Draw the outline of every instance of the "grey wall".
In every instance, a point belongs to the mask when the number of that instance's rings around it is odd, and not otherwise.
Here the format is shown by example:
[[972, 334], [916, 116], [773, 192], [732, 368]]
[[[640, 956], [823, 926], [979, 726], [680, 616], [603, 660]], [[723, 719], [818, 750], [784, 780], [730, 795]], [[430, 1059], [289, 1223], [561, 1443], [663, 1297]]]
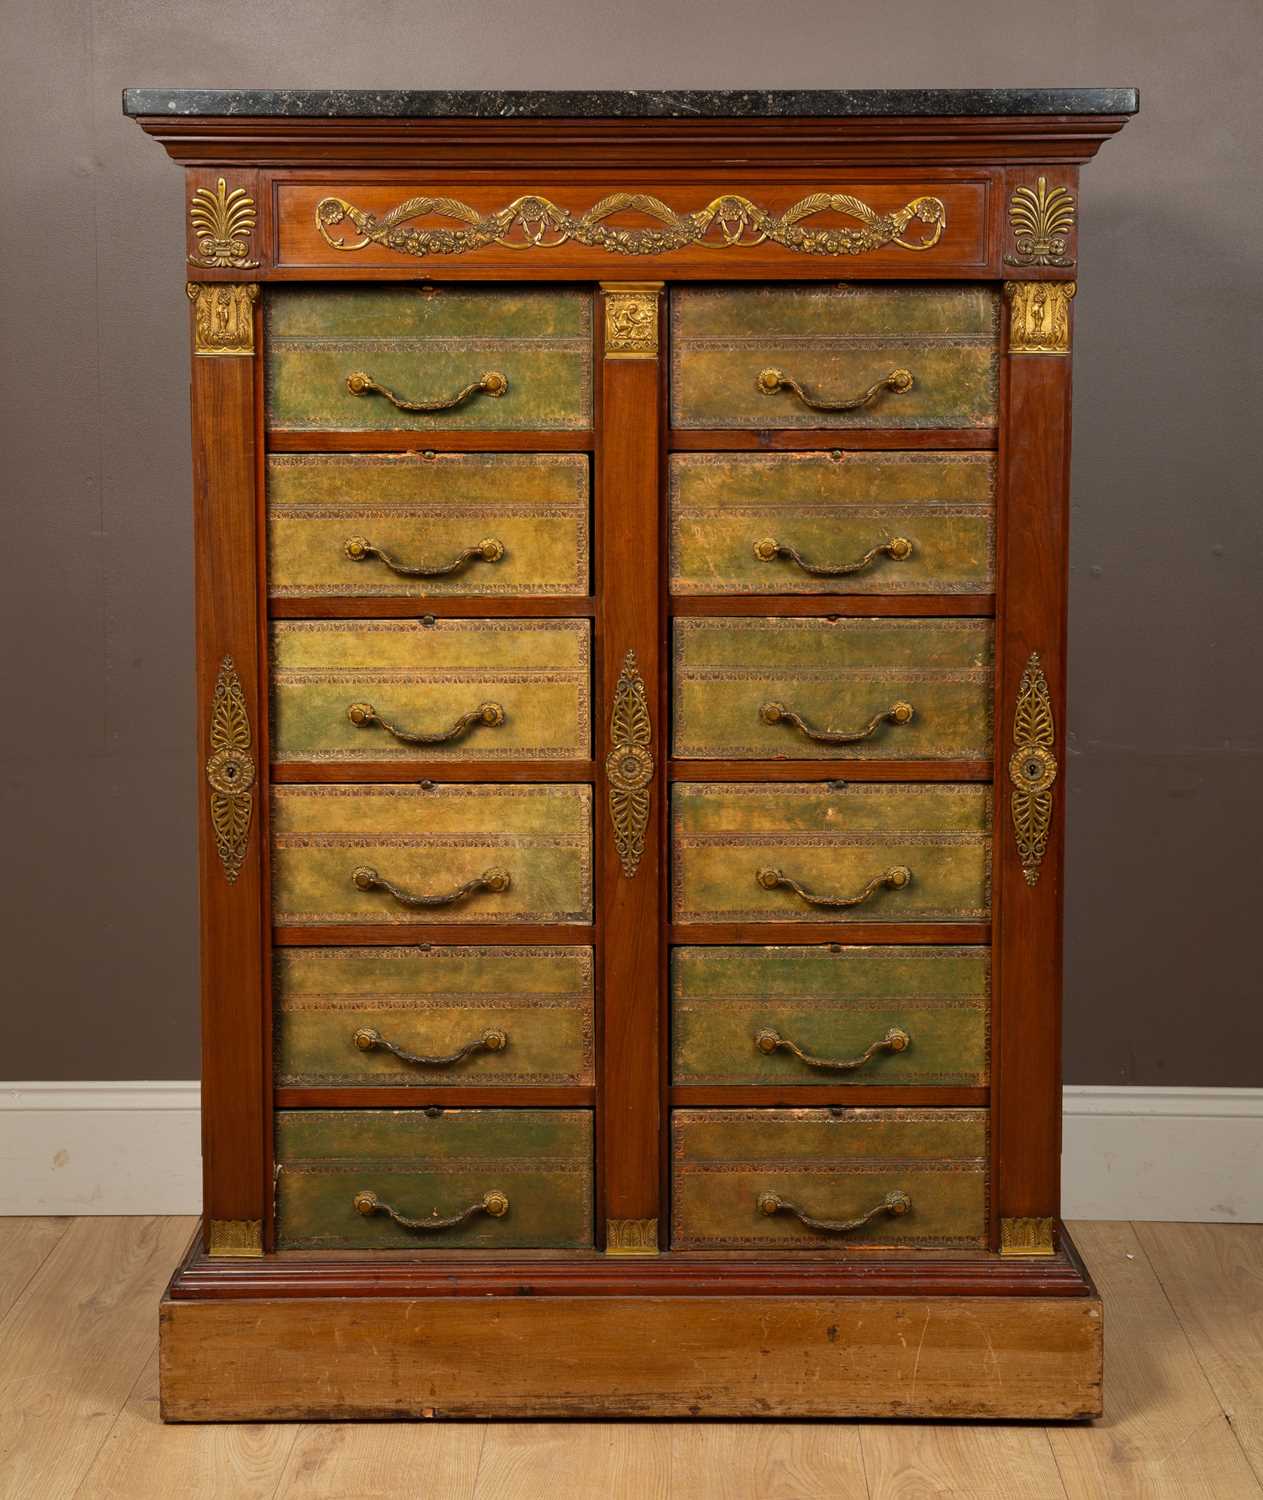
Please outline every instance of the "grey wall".
[[3, 0], [3, 216], [5, 567], [0, 827], [6, 1044], [0, 1078], [185, 1078], [198, 1072], [190, 504], [181, 172], [119, 110], [124, 85], [457, 87], [1139, 85], [1143, 112], [1085, 171], [1076, 342], [1066, 1074], [1073, 1083], [1259, 1085], [1263, 1041], [1259, 973], [1261, 709], [1259, 403], [1263, 297], [1258, 68], [1263, 32], [1259, 0], [904, 1], [899, 5], [733, 0], [556, 0], [438, 5], [431, 0], [218, 0]]

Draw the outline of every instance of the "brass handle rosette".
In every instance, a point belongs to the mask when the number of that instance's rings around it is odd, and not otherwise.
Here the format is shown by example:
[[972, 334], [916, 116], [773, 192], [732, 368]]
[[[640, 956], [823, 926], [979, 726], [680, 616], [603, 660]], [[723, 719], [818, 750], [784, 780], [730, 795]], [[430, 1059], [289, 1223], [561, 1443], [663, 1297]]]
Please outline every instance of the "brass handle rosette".
[[755, 381], [761, 394], [771, 396], [782, 390], [791, 391], [811, 410], [826, 413], [842, 413], [857, 410], [867, 406], [883, 393], [904, 394], [913, 388], [914, 378], [911, 372], [903, 368], [896, 368], [856, 396], [833, 401], [809, 394], [798, 381], [774, 367], [762, 370]]
[[912, 1210], [912, 1200], [905, 1191], [897, 1189], [887, 1194], [879, 1203], [862, 1215], [848, 1220], [827, 1220], [814, 1217], [798, 1206], [771, 1191], [761, 1193], [755, 1201], [759, 1212], [770, 1217], [782, 1212], [793, 1215], [806, 1227], [826, 1234], [847, 1234], [865, 1226], [882, 1214], [899, 1218]]
[[881, 1039], [873, 1042], [858, 1056], [848, 1059], [823, 1058], [807, 1053], [791, 1040], [783, 1037], [773, 1028], [764, 1028], [755, 1033], [753, 1040], [758, 1051], [766, 1055], [771, 1055], [780, 1050], [788, 1051], [809, 1067], [831, 1071], [853, 1071], [864, 1066], [879, 1053], [901, 1053], [911, 1045], [911, 1036], [901, 1028], [892, 1026]]
[[404, 1215], [369, 1190], [361, 1190], [354, 1195], [352, 1205], [356, 1212], [366, 1217], [383, 1214], [405, 1229], [425, 1232], [442, 1231], [460, 1226], [476, 1215], [485, 1214], [494, 1218], [502, 1218], [508, 1214], [510, 1206], [508, 1196], [500, 1190], [494, 1189], [485, 1193], [479, 1201], [447, 1217], [439, 1216], [437, 1209], [425, 1218], [411, 1218]]
[[766, 702], [759, 708], [759, 718], [766, 725], [787, 724], [796, 729], [813, 742], [829, 745], [847, 745], [861, 742], [871, 737], [884, 724], [898, 726], [905, 725], [914, 718], [915, 710], [909, 702], [898, 700], [872, 717], [865, 725], [854, 731], [815, 728], [808, 723], [797, 713], [778, 701]]
[[818, 895], [809, 891], [796, 881], [778, 869], [769, 867], [759, 869], [756, 875], [758, 886], [767, 891], [783, 888], [789, 889], [811, 906], [832, 909], [853, 908], [865, 903], [880, 889], [898, 890], [906, 888], [912, 881], [912, 872], [907, 866], [895, 866], [872, 878], [858, 894], [847, 897]]
[[489, 701], [460, 716], [448, 729], [428, 733], [406, 730], [381, 717], [372, 704], [356, 702], [348, 707], [347, 714], [350, 722], [358, 728], [379, 727], [403, 743], [415, 745], [439, 745], [460, 739], [476, 726], [500, 727], [507, 717], [503, 708], [498, 702]]
[[475, 395], [484, 394], [494, 398], [503, 397], [510, 387], [507, 377], [499, 371], [486, 371], [478, 380], [464, 387], [450, 396], [414, 401], [408, 400], [377, 382], [367, 373], [360, 371], [349, 375], [346, 380], [347, 391], [356, 396], [373, 395], [382, 396], [398, 409], [405, 412], [430, 413], [453, 409], [463, 404]]

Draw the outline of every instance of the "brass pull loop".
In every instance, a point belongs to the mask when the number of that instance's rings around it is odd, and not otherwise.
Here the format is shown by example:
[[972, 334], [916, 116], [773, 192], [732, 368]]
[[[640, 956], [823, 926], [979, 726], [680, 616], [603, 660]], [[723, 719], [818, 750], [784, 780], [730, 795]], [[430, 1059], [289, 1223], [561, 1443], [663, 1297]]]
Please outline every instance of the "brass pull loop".
[[383, 890], [401, 905], [412, 909], [442, 907], [456, 904], [472, 894], [482, 892], [501, 893], [509, 889], [511, 882], [509, 872], [495, 868], [487, 870], [480, 876], [467, 881], [452, 891], [434, 894], [418, 894], [406, 892], [383, 877], [373, 867], [359, 867], [352, 872], [352, 883], [361, 891]]
[[852, 562], [815, 564], [806, 560], [796, 548], [768, 536], [753, 543], [754, 556], [761, 561], [770, 562], [778, 558], [787, 559], [811, 576], [829, 578], [848, 576], [865, 570], [881, 555], [895, 561], [905, 561], [913, 552], [913, 543], [905, 537], [896, 537], [873, 547], [860, 558]]
[[895, 890], [906, 888], [912, 880], [912, 872], [907, 866], [896, 866], [871, 879], [860, 893], [851, 897], [834, 897], [817, 895], [807, 890], [796, 881], [774, 868], [761, 868], [755, 878], [761, 888], [769, 891], [782, 887], [789, 889], [810, 905], [823, 908], [840, 909], [856, 907], [868, 901], [873, 894], [883, 888]]
[[454, 559], [446, 563], [406, 565], [391, 554], [360, 535], [347, 538], [344, 547], [346, 556], [354, 561], [378, 560], [399, 576], [418, 578], [436, 578], [450, 576], [476, 561], [497, 563], [504, 555], [504, 545], [496, 538], [486, 538], [459, 553]]
[[405, 730], [383, 719], [370, 703], [352, 703], [347, 710], [349, 721], [357, 727], [365, 728], [375, 726], [380, 727], [401, 742], [418, 745], [434, 745], [448, 743], [464, 736], [470, 729], [479, 724], [495, 727], [503, 726], [506, 716], [503, 707], [494, 701], [488, 701], [459, 717], [448, 729], [431, 734]]
[[900, 395], [912, 389], [914, 381], [911, 371], [897, 367], [856, 397], [833, 402], [809, 395], [798, 382], [777, 368], [768, 368], [759, 373], [756, 383], [758, 388], [764, 395], [772, 395], [781, 390], [790, 390], [811, 410], [823, 412], [849, 412], [867, 406], [880, 394], [886, 391]]
[[485, 394], [497, 398], [506, 394], [508, 387], [507, 376], [497, 371], [487, 371], [475, 382], [464, 387], [450, 397], [418, 401], [408, 401], [375, 381], [366, 372], [354, 372], [346, 378], [347, 389], [354, 395], [376, 394], [384, 397], [401, 411], [427, 413], [448, 410], [459, 406], [476, 394]]
[[802, 717], [779, 702], [767, 702], [760, 707], [759, 716], [764, 724], [786, 723], [797, 729], [809, 739], [821, 744], [840, 745], [858, 743], [872, 736], [880, 726], [886, 723], [897, 726], [906, 724], [914, 718], [913, 705], [900, 699], [874, 716], [865, 726], [854, 732], [812, 728]]
[[477, 1202], [449, 1217], [439, 1217], [437, 1209], [425, 1218], [415, 1219], [404, 1216], [369, 1189], [356, 1192], [352, 1201], [354, 1209], [363, 1216], [369, 1217], [381, 1212], [403, 1228], [421, 1231], [440, 1231], [460, 1226], [474, 1216], [483, 1213], [495, 1218], [501, 1218], [508, 1214], [510, 1205], [507, 1195], [500, 1190], [490, 1190]]
[[368, 1052], [379, 1048], [389, 1052], [402, 1061], [411, 1064], [434, 1067], [445, 1067], [453, 1065], [480, 1051], [498, 1052], [507, 1048], [509, 1039], [506, 1032], [498, 1028], [492, 1028], [485, 1031], [477, 1038], [450, 1054], [431, 1056], [412, 1054], [386, 1039], [375, 1028], [361, 1027], [353, 1035], [354, 1044], [361, 1051]]
[[850, 1059], [832, 1059], [818, 1057], [805, 1052], [791, 1040], [782, 1037], [772, 1028], [760, 1030], [753, 1038], [755, 1047], [766, 1056], [781, 1050], [789, 1051], [809, 1067], [833, 1071], [852, 1071], [864, 1066], [879, 1052], [900, 1053], [912, 1045], [909, 1034], [896, 1026], [888, 1031], [883, 1038], [870, 1044], [862, 1054]]
[[834, 1221], [815, 1218], [799, 1207], [773, 1192], [766, 1192], [759, 1195], [756, 1201], [759, 1212], [770, 1217], [782, 1212], [791, 1214], [807, 1227], [825, 1233], [845, 1234], [863, 1227], [883, 1213], [897, 1218], [911, 1211], [913, 1201], [905, 1191], [896, 1189], [887, 1194], [883, 1200], [863, 1215], [850, 1220]]

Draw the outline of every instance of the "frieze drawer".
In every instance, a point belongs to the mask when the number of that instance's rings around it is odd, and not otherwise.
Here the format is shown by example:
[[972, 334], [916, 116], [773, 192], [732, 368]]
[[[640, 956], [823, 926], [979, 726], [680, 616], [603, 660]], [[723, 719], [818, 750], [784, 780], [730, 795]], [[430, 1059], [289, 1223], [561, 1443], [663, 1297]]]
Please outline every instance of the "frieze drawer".
[[392, 621], [299, 621], [274, 623], [271, 629], [273, 759], [353, 763], [392, 760], [586, 759], [590, 754], [590, 624], [585, 620], [428, 620]]
[[274, 920], [281, 925], [316, 923], [584, 923], [592, 918], [592, 794], [588, 785], [425, 784], [412, 785], [299, 785], [274, 787], [272, 798]]
[[672, 296], [671, 411], [675, 428], [826, 428], [875, 427], [893, 429], [995, 428], [998, 414], [999, 293], [985, 284], [929, 287], [834, 284], [680, 288]]
[[984, 785], [870, 784], [825, 783], [678, 783], [673, 789], [673, 910], [677, 922], [874, 922], [980, 921], [988, 917], [991, 852], [991, 791]]
[[575, 289], [411, 285], [371, 287], [295, 286], [272, 289], [266, 299], [267, 415], [269, 427], [304, 430], [586, 430], [592, 425], [591, 296]]
[[833, 452], [730, 454], [676, 453], [669, 460], [671, 590], [676, 594], [934, 594], [985, 593], [994, 589], [995, 456], [984, 452]]
[[803, 1250], [844, 1253], [853, 1247], [985, 1248], [988, 1216], [988, 1111], [957, 1109], [687, 1109], [672, 1115], [672, 1244], [675, 1249]]
[[589, 459], [584, 455], [424, 453], [374, 454], [271, 454], [267, 462], [269, 590], [272, 597], [317, 596], [354, 597], [472, 595], [587, 595], [589, 584]]
[[425, 947], [325, 947], [277, 949], [274, 958], [276, 1082], [284, 1087], [589, 1085], [593, 1083], [593, 953], [589, 947]]
[[671, 981], [673, 1083], [685, 1085], [895, 1085], [975, 1087], [987, 1085], [991, 961], [988, 947], [826, 945], [773, 947], [683, 946], [672, 950]]
[[677, 619], [674, 624], [674, 749], [676, 756], [705, 759], [794, 758], [986, 760], [992, 753], [993, 628], [990, 621], [969, 619], [815, 618]]
[[593, 1119], [587, 1111], [547, 1110], [437, 1110], [278, 1111], [276, 1121], [278, 1249], [531, 1248], [580, 1249], [593, 1245]]

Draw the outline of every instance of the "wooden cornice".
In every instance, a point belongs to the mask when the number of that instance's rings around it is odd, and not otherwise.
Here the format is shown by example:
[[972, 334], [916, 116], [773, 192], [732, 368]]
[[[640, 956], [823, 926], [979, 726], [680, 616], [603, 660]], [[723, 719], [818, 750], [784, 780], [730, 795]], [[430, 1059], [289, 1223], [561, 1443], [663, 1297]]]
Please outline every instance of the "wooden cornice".
[[435, 119], [137, 115], [139, 126], [161, 143], [173, 159], [189, 167], [229, 164], [270, 168], [405, 168], [410, 172], [502, 172], [532, 170], [652, 171], [686, 178], [721, 167], [789, 173], [865, 167], [963, 167], [1084, 163], [1127, 122], [1127, 114], [1085, 116], [693, 119]]

